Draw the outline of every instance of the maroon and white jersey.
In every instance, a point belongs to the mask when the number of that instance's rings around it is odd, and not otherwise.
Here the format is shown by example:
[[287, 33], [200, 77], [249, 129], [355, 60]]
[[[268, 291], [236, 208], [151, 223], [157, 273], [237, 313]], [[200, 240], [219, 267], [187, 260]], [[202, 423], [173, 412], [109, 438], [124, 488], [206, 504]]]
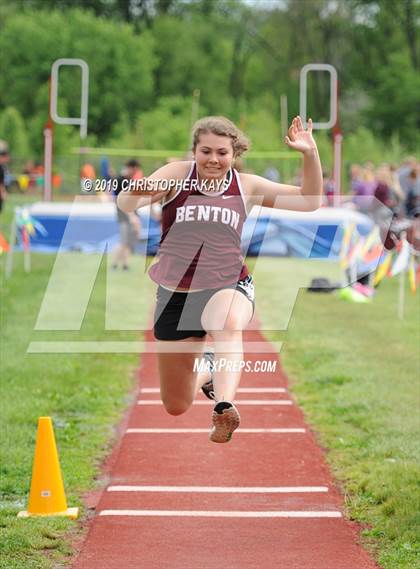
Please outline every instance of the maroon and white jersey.
[[[152, 279], [159, 284], [172, 288], [180, 288], [193, 290], [218, 288], [234, 283], [248, 275], [248, 268], [244, 265], [241, 253], [241, 236], [243, 225], [247, 215], [244, 197], [238, 173], [234, 168], [229, 171], [223, 184], [217, 182], [207, 193], [204, 185], [200, 187], [195, 162], [193, 162], [189, 174], [175, 193], [162, 207], [162, 233], [159, 250], [158, 261], [150, 267], [149, 273]], [[206, 182], [211, 185], [211, 181]]]

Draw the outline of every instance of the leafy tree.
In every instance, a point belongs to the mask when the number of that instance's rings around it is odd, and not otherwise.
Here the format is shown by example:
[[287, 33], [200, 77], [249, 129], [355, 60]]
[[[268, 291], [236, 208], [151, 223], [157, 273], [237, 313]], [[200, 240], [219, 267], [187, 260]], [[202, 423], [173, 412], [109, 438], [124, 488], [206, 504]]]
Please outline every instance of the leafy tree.
[[388, 137], [393, 133], [398, 133], [401, 139], [414, 149], [419, 140], [418, 133], [420, 122], [418, 111], [420, 100], [417, 48], [415, 29], [418, 24], [420, 13], [420, 4], [411, 0], [403, 0], [399, 2], [391, 2], [387, 0], [353, 0], [353, 11], [356, 22], [353, 31], [353, 36], [358, 48], [353, 54], [350, 71], [355, 84], [368, 94], [370, 101], [360, 114], [364, 124]]
[[230, 101], [228, 79], [230, 73], [232, 49], [230, 41], [224, 38], [222, 32], [201, 18], [193, 17], [185, 20], [181, 20], [173, 16], [163, 16], [156, 20], [152, 28], [152, 32], [156, 42], [156, 50], [160, 61], [156, 77], [156, 88], [161, 97], [170, 97], [176, 94], [185, 97], [190, 97], [194, 89], [200, 89], [202, 102], [212, 114], [219, 109], [230, 106]]
[[14, 107], [10, 106], [5, 109], [0, 115], [0, 139], [6, 140], [9, 144], [11, 155], [15, 157], [26, 157], [28, 154], [28, 139], [24, 121], [18, 110]]
[[[394, 135], [414, 146], [416, 141], [413, 134], [418, 128], [418, 27], [420, 3], [415, 0], [347, 0], [343, 2], [328, 0], [261, 2], [253, 3], [237, 0], [60, 0], [3, 0], [1, 4], [0, 41], [3, 69], [0, 79], [0, 106], [14, 106], [37, 131], [30, 130], [31, 141], [38, 149], [47, 115], [49, 76], [52, 62], [59, 57], [79, 57], [87, 61], [90, 69], [89, 132], [99, 141], [131, 139], [142, 146], [146, 139], [141, 125], [152, 117], [178, 121], [180, 116], [174, 108], [181, 100], [186, 118], [190, 113], [192, 92], [197, 88], [201, 91], [200, 107], [210, 114], [224, 114], [237, 121], [256, 125], [256, 144], [274, 148], [279, 138], [270, 125], [278, 125], [280, 95], [288, 95], [289, 118], [299, 113], [299, 73], [303, 65], [312, 62], [327, 62], [337, 67], [340, 84], [340, 117], [345, 136], [361, 127], [372, 128], [385, 138]], [[74, 116], [78, 115], [80, 100], [80, 74], [78, 70], [63, 68], [60, 74], [59, 109]], [[310, 75], [308, 95], [309, 113], [316, 120], [326, 119], [329, 103], [329, 84], [327, 73]], [[153, 144], [180, 141], [175, 134], [166, 135], [167, 124], [159, 121], [154, 127]], [[77, 130], [57, 127], [57, 142], [62, 135], [65, 148]]]
[[[89, 131], [102, 138], [110, 133], [114, 122], [125, 112], [133, 120], [139, 111], [151, 105], [154, 88], [152, 72], [157, 62], [153, 52], [153, 39], [148, 31], [137, 37], [129, 25], [96, 18], [92, 13], [69, 9], [67, 12], [27, 12], [11, 16], [4, 25], [0, 39], [0, 49], [2, 56], [3, 72], [0, 77], [0, 106], [15, 104], [26, 118], [45, 112], [47, 107], [37, 107], [37, 93], [41, 87], [47, 85], [52, 64], [56, 59], [64, 57], [82, 58], [88, 63], [90, 74], [89, 97]], [[73, 116], [80, 116], [80, 76], [75, 69], [63, 69], [60, 75], [60, 97], [67, 102], [68, 111]]]
[[[131, 128], [127, 116], [123, 117], [114, 127], [112, 135], [107, 142], [107, 146], [118, 148], [135, 149], [173, 150], [186, 152], [190, 147], [190, 135], [192, 98], [175, 97], [162, 97], [153, 109], [139, 114]], [[201, 114], [206, 113], [201, 106]]]
[[367, 117], [372, 122], [374, 127], [388, 137], [395, 132], [400, 134], [401, 138], [405, 140], [407, 144], [413, 148], [420, 142], [419, 130], [420, 124], [419, 106], [420, 102], [420, 75], [412, 68], [404, 54], [396, 53], [390, 56], [388, 66], [380, 68], [377, 73], [377, 85], [372, 94], [372, 103], [366, 112]]

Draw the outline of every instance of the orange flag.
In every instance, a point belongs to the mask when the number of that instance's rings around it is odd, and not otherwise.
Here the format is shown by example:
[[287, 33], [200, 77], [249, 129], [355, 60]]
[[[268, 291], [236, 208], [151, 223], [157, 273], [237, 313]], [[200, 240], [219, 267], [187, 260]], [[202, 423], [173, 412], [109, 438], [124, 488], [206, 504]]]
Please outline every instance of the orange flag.
[[349, 265], [349, 255], [352, 239], [354, 237], [356, 226], [354, 222], [347, 225], [345, 229], [343, 234], [340, 255], [340, 265], [343, 270]]
[[0, 234], [0, 255], [3, 251], [7, 252], [10, 250], [10, 246], [9, 244], [1, 233]]
[[389, 272], [390, 266], [391, 266], [392, 256], [392, 252], [390, 251], [388, 252], [387, 252], [385, 257], [378, 267], [373, 282], [374, 286], [378, 285], [381, 281]]

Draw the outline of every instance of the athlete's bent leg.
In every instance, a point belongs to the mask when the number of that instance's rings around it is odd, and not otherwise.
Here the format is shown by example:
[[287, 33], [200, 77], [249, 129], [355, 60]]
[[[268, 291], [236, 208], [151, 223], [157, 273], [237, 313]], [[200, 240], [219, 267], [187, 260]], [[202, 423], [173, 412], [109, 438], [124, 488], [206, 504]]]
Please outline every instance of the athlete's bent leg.
[[[205, 342], [205, 338], [190, 337], [185, 340], [171, 341], [157, 341], [157, 352], [160, 383], [161, 398], [164, 406], [167, 412], [172, 415], [179, 415], [185, 413], [194, 401], [198, 389], [209, 378], [207, 373], [198, 378], [198, 374], [194, 367], [194, 361], [202, 356]], [[167, 350], [175, 350], [172, 352]], [[197, 385], [201, 381], [201, 385]]]

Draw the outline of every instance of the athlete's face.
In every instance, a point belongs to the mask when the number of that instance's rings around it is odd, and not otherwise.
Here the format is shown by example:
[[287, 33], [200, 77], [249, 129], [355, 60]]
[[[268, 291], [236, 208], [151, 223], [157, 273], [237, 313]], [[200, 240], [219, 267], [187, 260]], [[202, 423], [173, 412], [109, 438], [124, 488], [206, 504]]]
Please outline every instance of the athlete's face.
[[200, 135], [194, 154], [197, 166], [199, 176], [204, 179], [222, 179], [232, 166], [233, 160], [233, 150], [231, 138], [227, 136], [222, 136], [210, 133]]

